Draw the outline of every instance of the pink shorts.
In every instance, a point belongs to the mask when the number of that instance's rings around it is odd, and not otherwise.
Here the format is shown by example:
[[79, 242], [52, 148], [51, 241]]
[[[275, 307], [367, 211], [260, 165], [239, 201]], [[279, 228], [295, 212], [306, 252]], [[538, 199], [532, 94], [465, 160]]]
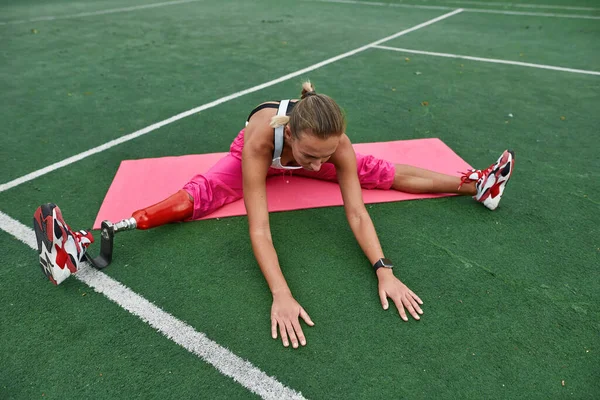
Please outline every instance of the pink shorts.
[[[244, 141], [244, 130], [242, 129], [231, 145], [229, 154], [220, 160], [206, 173], [196, 175], [182, 188], [194, 198], [194, 211], [192, 219], [198, 219], [209, 214], [224, 205], [237, 200], [243, 197], [242, 159], [242, 152]], [[367, 155], [356, 154], [357, 160], [357, 170], [361, 187], [365, 189], [378, 189], [389, 190], [393, 184], [395, 173], [395, 167], [393, 163]], [[318, 172], [308, 171], [303, 169], [293, 170], [291, 174], [312, 178], [337, 182], [335, 167], [330, 163], [325, 163]], [[268, 171], [268, 177], [289, 173], [289, 170], [283, 170], [271, 168]]]

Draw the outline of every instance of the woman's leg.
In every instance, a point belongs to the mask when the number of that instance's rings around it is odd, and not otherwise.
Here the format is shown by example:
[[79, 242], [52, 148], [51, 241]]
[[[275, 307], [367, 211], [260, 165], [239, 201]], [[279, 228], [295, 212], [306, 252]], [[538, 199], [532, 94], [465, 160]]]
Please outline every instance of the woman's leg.
[[[361, 187], [368, 189], [381, 189], [386, 190], [391, 189], [411, 193], [453, 193], [472, 196], [476, 194], [475, 182], [463, 183], [461, 186], [461, 178], [403, 164], [396, 164], [368, 155], [357, 153], [357, 171]], [[326, 162], [318, 173], [302, 170], [294, 171], [293, 174], [331, 181], [337, 181], [335, 166]]]
[[412, 166], [401, 164], [395, 164], [395, 173], [392, 188], [399, 191], [411, 193], [451, 193], [474, 196], [476, 192], [475, 182], [465, 183], [461, 185], [461, 178], [457, 176], [452, 176]]
[[[453, 176], [403, 164], [395, 164], [372, 156], [356, 153], [358, 177], [362, 188], [367, 189], [396, 190], [411, 193], [449, 193], [472, 196], [491, 210], [496, 209], [514, 169], [514, 152], [506, 149], [495, 163], [483, 170], [470, 170], [465, 172], [460, 176]], [[298, 175], [333, 181], [337, 180], [335, 168], [332, 164], [326, 163], [317, 173], [300, 170], [294, 173]]]
[[244, 140], [244, 129], [242, 129], [230, 147], [230, 153], [219, 161], [204, 174], [196, 175], [179, 191], [161, 202], [134, 212], [131, 218], [115, 224], [115, 230], [124, 230], [136, 228], [141, 229], [148, 229], [169, 223], [198, 219], [214, 211], [225, 204], [230, 203], [242, 197], [242, 178], [241, 157]]

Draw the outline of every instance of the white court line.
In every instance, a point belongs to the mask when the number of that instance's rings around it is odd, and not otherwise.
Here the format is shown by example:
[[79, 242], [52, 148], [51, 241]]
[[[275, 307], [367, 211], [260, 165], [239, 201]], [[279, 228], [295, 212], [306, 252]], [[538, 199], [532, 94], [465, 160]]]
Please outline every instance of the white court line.
[[310, 1], [330, 3], [354, 4], [375, 6], [394, 7], [414, 9], [422, 9], [445, 10], [451, 10], [455, 9], [455, 7], [439, 5], [440, 6], [432, 5], [425, 5], [405, 4], [387, 3], [366, 1], [352, 0], [304, 0], [306, 1]]
[[[511, 11], [487, 9], [463, 8], [463, 11], [468, 12], [513, 15], [531, 16], [550, 17], [564, 18], [587, 19], [600, 19], [600, 16], [594, 16], [575, 14], [565, 14], [545, 13], [518, 11]], [[424, 9], [434, 9], [445, 10], [452, 9], [451, 7], [441, 6], [433, 6], [409, 4], [401, 4], [387, 3], [353, 0], [304, 0], [307, 1], [312, 1], [330, 3], [355, 4], [372, 6], [393, 7]]]
[[439, 5], [440, 6], [432, 5], [425, 5], [405, 4], [387, 3], [366, 1], [350, 0], [305, 0], [308, 1], [313, 1], [331, 3], [354, 4], [368, 5], [375, 6], [384, 6], [415, 9], [422, 9], [445, 10], [451, 10], [455, 9], [455, 7]]
[[129, 12], [140, 10], [167, 6], [183, 4], [201, 1], [203, 0], [177, 0], [175, 1], [165, 2], [148, 4], [144, 5], [112, 9], [93, 11], [95, 12], [84, 12], [75, 14], [59, 16], [46, 16], [38, 17], [26, 20], [2, 21], [0, 25], [7, 25], [46, 21], [51, 21], [55, 20], [77, 18], [102, 15]]
[[582, 74], [596, 75], [600, 75], [600, 72], [594, 71], [568, 68], [546, 65], [521, 62], [496, 59], [484, 58], [460, 55], [444, 53], [440, 53], [416, 50], [384, 46], [372, 46], [379, 49], [395, 51], [405, 53], [409, 53], [426, 55], [442, 57], [462, 59], [484, 62], [501, 64], [514, 65], [551, 70], [559, 71]]
[[[285, 386], [274, 378], [269, 376], [249, 362], [241, 358], [207, 337], [204, 333], [196, 331], [193, 327], [179, 320], [122, 284], [85, 263], [82, 269], [72, 276], [78, 279], [148, 324], [168, 338], [214, 367], [224, 375], [229, 377], [250, 391], [265, 399], [305, 399], [301, 394]], [[0, 211], [0, 228], [13, 236], [33, 249], [37, 251], [37, 245], [34, 231], [30, 228]]]
[[251, 93], [258, 91], [306, 73], [363, 51], [382, 43], [404, 35], [442, 20], [459, 13], [463, 10], [458, 9], [387, 37], [350, 51], [339, 55], [265, 83], [230, 95], [184, 112], [129, 134], [63, 160], [0, 185], [0, 193], [58, 169], [86, 158], [92, 155], [106, 150], [151, 132], [161, 127], [169, 124], [191, 115], [245, 95]]
[[464, 10], [469, 12], [480, 13], [500, 14], [509, 15], [529, 16], [546, 17], [566, 18], [577, 19], [583, 19], [600, 20], [600, 16], [579, 15], [575, 14], [565, 14], [545, 13], [533, 12], [511, 11], [502, 11], [502, 12], [494, 10], [479, 9], [465, 8]]
[[555, 5], [528, 4], [518, 3], [487, 2], [461, 0], [446, 0], [445, 3], [456, 4], [466, 4], [490, 6], [503, 6], [519, 8], [529, 8], [552, 9], [558, 9], [580, 11], [595, 11], [600, 10], [600, 8], [571, 6]]

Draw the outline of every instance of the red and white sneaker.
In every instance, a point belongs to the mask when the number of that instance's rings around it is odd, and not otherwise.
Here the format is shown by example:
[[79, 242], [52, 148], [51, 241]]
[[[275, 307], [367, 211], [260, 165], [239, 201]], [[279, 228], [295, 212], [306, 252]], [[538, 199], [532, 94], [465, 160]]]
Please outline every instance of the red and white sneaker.
[[40, 264], [43, 272], [53, 284], [58, 285], [73, 273], [76, 273], [79, 268], [80, 264], [83, 260], [86, 248], [95, 240], [90, 231], [73, 231], [66, 223], [63, 218], [59, 207], [52, 203], [48, 203], [38, 207], [34, 214], [33, 223], [37, 241]]
[[477, 193], [473, 198], [482, 203], [490, 210], [495, 210], [499, 203], [506, 185], [510, 178], [513, 172], [515, 159], [514, 152], [510, 150], [505, 150], [496, 163], [483, 170], [470, 170], [461, 176], [461, 183], [459, 187], [466, 183], [476, 182], [476, 187]]

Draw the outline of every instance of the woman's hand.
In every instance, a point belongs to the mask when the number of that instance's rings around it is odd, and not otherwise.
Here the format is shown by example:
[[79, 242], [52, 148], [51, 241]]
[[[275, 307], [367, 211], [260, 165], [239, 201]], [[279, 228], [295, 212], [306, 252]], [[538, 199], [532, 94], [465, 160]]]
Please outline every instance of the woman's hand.
[[299, 316], [310, 326], [314, 326], [313, 322], [305, 311], [289, 292], [282, 294], [274, 294], [271, 315], [271, 328], [273, 340], [277, 338], [277, 327], [279, 327], [282, 342], [285, 347], [289, 346], [288, 337], [291, 342], [293, 348], [298, 348], [299, 344], [306, 346], [306, 340], [300, 325]]
[[393, 274], [392, 270], [383, 268], [379, 268], [376, 272], [379, 280], [378, 286], [380, 299], [384, 310], [387, 310], [389, 306], [387, 298], [391, 298], [395, 304], [403, 321], [408, 321], [405, 310], [405, 307], [415, 320], [420, 320], [419, 314], [424, 314], [420, 307], [423, 303], [421, 299], [397, 278]]

